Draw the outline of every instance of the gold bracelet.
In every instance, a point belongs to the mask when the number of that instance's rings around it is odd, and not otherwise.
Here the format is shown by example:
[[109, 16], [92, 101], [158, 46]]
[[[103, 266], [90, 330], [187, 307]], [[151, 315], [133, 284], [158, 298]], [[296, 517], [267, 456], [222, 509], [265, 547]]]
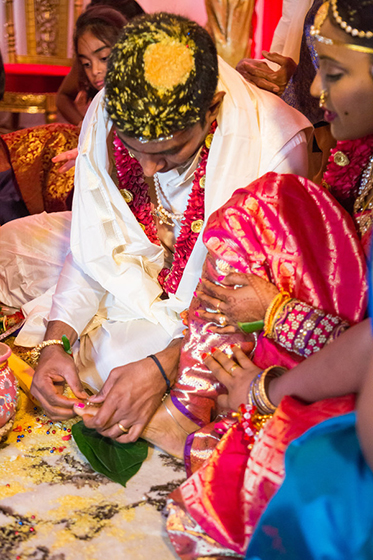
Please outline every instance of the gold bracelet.
[[273, 312], [271, 318], [268, 332], [266, 336], [269, 338], [274, 339], [275, 337], [275, 328], [276, 322], [281, 315], [285, 306], [290, 302], [293, 301], [298, 301], [294, 299], [296, 298], [287, 297], [287, 298], [280, 302], [280, 303]]
[[277, 407], [269, 400], [267, 393], [267, 385], [269, 380], [281, 376], [286, 370], [286, 368], [279, 366], [271, 366], [257, 375], [250, 384], [248, 399], [249, 404], [256, 407], [261, 415], [270, 415], [274, 413]]
[[36, 346], [32, 351], [32, 356], [34, 360], [35, 360], [39, 359], [41, 351], [46, 347], [54, 345], [61, 345], [66, 353], [72, 355], [72, 353], [70, 347], [70, 343], [66, 336], [64, 334], [62, 338], [63, 339], [52, 339], [44, 341]]
[[282, 299], [282, 292], [280, 291], [274, 298], [269, 305], [266, 311], [264, 319], [264, 334], [266, 337], [269, 326], [269, 322], [272, 314], [272, 312], [275, 306], [277, 307], [277, 302]]
[[62, 340], [55, 339], [52, 339], [44, 341], [42, 343], [38, 344], [35, 348], [35, 350], [39, 352], [44, 348], [51, 345], [62, 345], [63, 347], [63, 343]]
[[261, 399], [261, 403], [263, 404], [264, 408], [275, 411], [277, 407], [271, 402], [268, 396], [268, 381], [275, 378], [279, 377], [285, 373], [286, 368], [279, 366], [273, 366], [266, 369], [260, 377], [259, 382], [259, 391]]
[[270, 304], [266, 311], [264, 321], [264, 336], [268, 336], [269, 332], [271, 331], [271, 327], [273, 319], [276, 314], [278, 309], [282, 304], [285, 300], [291, 299], [289, 293], [282, 290], [275, 297]]

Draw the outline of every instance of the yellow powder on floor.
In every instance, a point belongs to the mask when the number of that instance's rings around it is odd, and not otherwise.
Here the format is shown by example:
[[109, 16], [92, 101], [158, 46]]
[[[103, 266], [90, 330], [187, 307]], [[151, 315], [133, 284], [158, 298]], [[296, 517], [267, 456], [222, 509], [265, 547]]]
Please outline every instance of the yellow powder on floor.
[[69, 530], [65, 529], [58, 529], [58, 531], [57, 532], [55, 527], [54, 529], [55, 533], [54, 532], [55, 539], [53, 543], [50, 547], [51, 550], [60, 551], [63, 547], [68, 545], [72, 543], [76, 543], [76, 538], [74, 534]]
[[62, 497], [57, 499], [57, 501], [60, 505], [60, 506], [51, 510], [51, 515], [57, 518], [67, 516], [72, 516], [76, 510], [82, 510], [97, 505], [97, 498], [91, 498], [82, 496], [72, 495], [66, 495]]
[[[0, 486], [0, 500], [11, 497], [17, 494], [27, 492], [28, 490], [23, 485], [18, 482], [16, 482], [12, 481], [11, 483], [7, 483], [4, 485]], [[5, 480], [6, 473], [2, 474], [1, 472], [1, 480]]]

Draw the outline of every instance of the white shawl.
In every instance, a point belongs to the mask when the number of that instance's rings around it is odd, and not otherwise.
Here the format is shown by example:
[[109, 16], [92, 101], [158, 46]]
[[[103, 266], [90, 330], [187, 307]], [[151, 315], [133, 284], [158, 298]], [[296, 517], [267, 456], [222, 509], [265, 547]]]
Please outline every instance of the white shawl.
[[[107, 148], [107, 139], [112, 125], [104, 109], [104, 90], [95, 97], [86, 116], [81, 133], [79, 155], [76, 164], [71, 241], [71, 250], [75, 261], [85, 273], [98, 282], [111, 295], [116, 317], [123, 321], [139, 318], [146, 318], [154, 323], [159, 322], [172, 335], [178, 322], [177, 312], [188, 306], [199, 277], [206, 252], [200, 235], [186, 267], [177, 293], [168, 300], [160, 300], [161, 289], [157, 281], [157, 275], [163, 264], [162, 249], [149, 241], [109, 175], [109, 160]], [[246, 83], [236, 71], [220, 60], [220, 76], [218, 90], [226, 93], [218, 118], [218, 125], [211, 147], [206, 168], [205, 209], [206, 218], [229, 199], [235, 190], [245, 186], [263, 174], [274, 169], [278, 161], [278, 156], [285, 144], [301, 130], [310, 127], [309, 122], [300, 113], [289, 107], [275, 96]]]

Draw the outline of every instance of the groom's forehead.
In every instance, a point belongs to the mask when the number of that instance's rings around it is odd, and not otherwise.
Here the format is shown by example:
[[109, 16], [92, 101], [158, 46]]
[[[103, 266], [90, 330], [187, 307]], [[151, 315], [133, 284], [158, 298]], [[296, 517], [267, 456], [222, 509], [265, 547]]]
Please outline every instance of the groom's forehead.
[[173, 135], [166, 140], [155, 140], [148, 142], [142, 142], [136, 138], [130, 137], [117, 130], [117, 135], [128, 150], [150, 155], [172, 155], [181, 151], [186, 144], [193, 136], [195, 126], [194, 126], [184, 130], [175, 132]]

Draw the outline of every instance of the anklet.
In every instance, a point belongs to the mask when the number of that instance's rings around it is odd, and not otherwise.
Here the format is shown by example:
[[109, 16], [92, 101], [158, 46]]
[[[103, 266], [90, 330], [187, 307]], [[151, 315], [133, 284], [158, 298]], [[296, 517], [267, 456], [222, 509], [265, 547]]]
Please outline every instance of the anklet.
[[189, 435], [189, 432], [185, 430], [174, 416], [171, 411], [167, 406], [164, 400], [163, 403], [163, 404], [165, 408], [168, 413], [179, 427], [186, 435]]
[[166, 391], [162, 397], [161, 402], [162, 404], [169, 395], [170, 393], [170, 391], [166, 390]]

